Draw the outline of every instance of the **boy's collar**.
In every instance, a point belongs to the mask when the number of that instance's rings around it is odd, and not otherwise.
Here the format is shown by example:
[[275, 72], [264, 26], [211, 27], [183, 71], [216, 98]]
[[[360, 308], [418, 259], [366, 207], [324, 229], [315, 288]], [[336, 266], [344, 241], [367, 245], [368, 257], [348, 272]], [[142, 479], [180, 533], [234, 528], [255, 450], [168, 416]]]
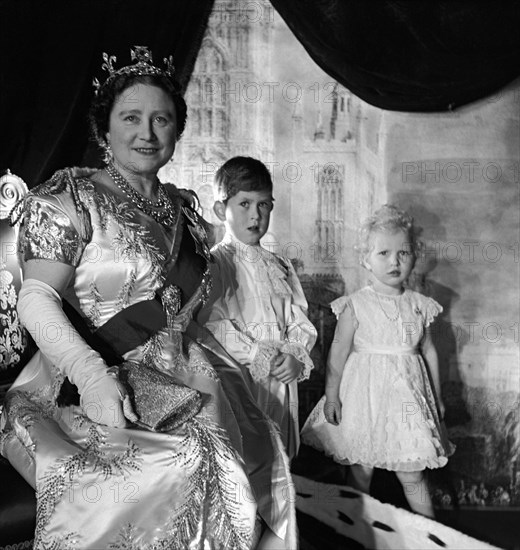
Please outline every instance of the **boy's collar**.
[[242, 249], [246, 249], [250, 247], [257, 248], [263, 248], [259, 242], [257, 245], [252, 245], [246, 244], [241, 241], [234, 236], [230, 231], [226, 231], [221, 243], [228, 245], [232, 245], [238, 248]]

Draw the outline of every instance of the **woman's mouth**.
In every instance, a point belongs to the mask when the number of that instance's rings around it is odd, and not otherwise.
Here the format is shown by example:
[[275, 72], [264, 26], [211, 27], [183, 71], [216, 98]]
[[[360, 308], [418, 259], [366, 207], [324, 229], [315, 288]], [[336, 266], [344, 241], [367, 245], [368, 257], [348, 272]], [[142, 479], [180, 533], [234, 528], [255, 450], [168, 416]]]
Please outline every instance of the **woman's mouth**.
[[389, 272], [388, 271], [388, 275], [394, 277], [399, 277], [401, 273], [399, 270], [393, 270]]
[[157, 153], [158, 149], [154, 148], [135, 148], [137, 149], [133, 149], [140, 154], [147, 155], [153, 155]]

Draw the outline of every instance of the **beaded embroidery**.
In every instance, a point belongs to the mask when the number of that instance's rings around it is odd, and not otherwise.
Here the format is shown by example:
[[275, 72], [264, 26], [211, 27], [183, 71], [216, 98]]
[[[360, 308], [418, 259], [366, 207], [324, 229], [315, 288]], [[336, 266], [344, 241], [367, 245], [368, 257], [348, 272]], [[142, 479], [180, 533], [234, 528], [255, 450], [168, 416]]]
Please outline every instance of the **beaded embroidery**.
[[[46, 535], [45, 530], [57, 504], [62, 498], [66, 490], [71, 487], [72, 482], [88, 471], [94, 472], [100, 470], [105, 479], [113, 475], [125, 476], [129, 471], [140, 471], [140, 449], [129, 439], [127, 448], [123, 453], [109, 458], [100, 448], [105, 443], [105, 437], [97, 424], [90, 422], [85, 450], [65, 458], [56, 461], [37, 482], [37, 518], [35, 534], [35, 547], [52, 548], [61, 548], [60, 541], [49, 539]], [[69, 533], [65, 535], [69, 540], [75, 537], [74, 533]]]
[[[227, 461], [237, 460], [238, 456], [231, 446], [224, 431], [206, 420], [204, 424], [194, 419], [187, 426], [187, 434], [179, 446], [180, 451], [172, 454], [172, 461], [183, 461], [183, 466], [189, 473], [187, 477], [186, 500], [179, 508], [169, 526], [170, 541], [192, 540], [197, 530], [199, 519], [198, 514], [205, 501], [210, 524], [218, 527], [212, 532], [214, 546], [239, 550], [250, 548], [251, 533], [246, 525], [240, 520], [239, 515], [241, 497], [237, 495], [237, 485], [229, 482], [224, 465]], [[171, 548], [182, 550], [178, 543]], [[185, 455], [183, 449], [189, 449], [189, 454]], [[193, 464], [196, 460], [198, 464], [193, 471]]]

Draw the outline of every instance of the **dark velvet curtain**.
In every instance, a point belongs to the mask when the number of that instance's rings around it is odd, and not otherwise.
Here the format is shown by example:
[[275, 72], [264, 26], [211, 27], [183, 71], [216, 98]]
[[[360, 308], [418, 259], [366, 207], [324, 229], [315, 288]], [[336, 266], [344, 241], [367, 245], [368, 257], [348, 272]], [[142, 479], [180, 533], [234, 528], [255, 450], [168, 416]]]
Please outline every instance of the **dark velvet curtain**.
[[146, 45], [152, 49], [155, 63], [161, 65], [164, 57], [173, 53], [177, 76], [184, 88], [188, 83], [214, 0], [4, 0], [0, 1], [0, 117], [2, 133], [0, 152], [0, 170], [10, 169], [25, 180], [30, 188], [49, 177], [55, 170], [66, 166], [99, 163], [99, 152], [90, 142], [86, 117], [93, 90], [91, 83], [94, 76], [105, 79], [107, 73], [101, 72], [102, 52], [117, 56], [116, 68], [130, 64], [130, 45]]
[[314, 60], [323, 70], [363, 100], [382, 109], [405, 111], [438, 111], [449, 110], [483, 97], [494, 92], [520, 75], [520, 5], [518, 1], [432, 0], [387, 1], [363, 0], [270, 0], [274, 6]]

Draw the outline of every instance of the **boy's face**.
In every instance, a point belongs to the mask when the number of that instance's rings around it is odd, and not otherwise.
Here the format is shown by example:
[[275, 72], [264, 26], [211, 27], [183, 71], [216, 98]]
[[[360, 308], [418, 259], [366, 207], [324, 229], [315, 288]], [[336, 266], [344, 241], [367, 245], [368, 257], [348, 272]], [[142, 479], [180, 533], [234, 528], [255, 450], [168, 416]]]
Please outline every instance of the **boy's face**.
[[258, 245], [260, 240], [268, 230], [271, 212], [273, 207], [273, 201], [271, 191], [239, 191], [237, 194], [227, 200], [226, 204], [221, 202], [217, 202], [214, 207], [218, 217], [225, 222], [227, 230], [238, 240], [247, 245]]

